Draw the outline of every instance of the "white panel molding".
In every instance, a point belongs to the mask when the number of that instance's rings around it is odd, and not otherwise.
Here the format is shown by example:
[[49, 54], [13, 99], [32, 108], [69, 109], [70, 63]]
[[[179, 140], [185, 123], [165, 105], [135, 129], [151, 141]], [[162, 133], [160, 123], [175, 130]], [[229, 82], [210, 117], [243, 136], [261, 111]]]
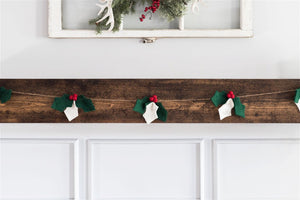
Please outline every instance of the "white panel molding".
[[[45, 138], [41, 139], [33, 138], [0, 138], [0, 146], [1, 148], [1, 144], [7, 143], [22, 144], [70, 144], [72, 147], [73, 152], [71, 156], [73, 162], [70, 163], [70, 171], [74, 172], [72, 177], [71, 177], [73, 182], [71, 184], [73, 189], [73, 193], [71, 197], [67, 199], [70, 200], [79, 200], [80, 198], [79, 177], [80, 177], [79, 164], [79, 143], [78, 139], [65, 139]], [[26, 198], [12, 198], [6, 199], [8, 198], [2, 199], [0, 196], [0, 200], [26, 200]], [[46, 197], [38, 197], [40, 198], [32, 199], [32, 198], [29, 200], [50, 200], [50, 199]], [[53, 197], [51, 200], [68, 200], [66, 199], [53, 199]]]
[[[226, 144], [299, 144], [300, 147], [300, 139], [296, 138], [247, 138], [249, 139], [241, 138], [231, 138], [229, 139], [213, 139], [211, 145], [212, 161], [211, 159], [212, 173], [212, 200], [219, 200], [218, 195], [218, 178], [217, 167], [218, 159], [217, 150], [219, 145]], [[243, 200], [283, 200], [282, 198], [276, 198], [272, 197], [268, 198], [258, 196], [256, 197], [243, 197]], [[298, 199], [293, 199], [285, 198], [284, 200], [300, 200]], [[241, 200], [236, 198], [232, 198], [232, 200]]]
[[200, 189], [199, 187], [200, 194], [200, 198], [180, 197], [156, 197], [152, 198], [146, 197], [124, 197], [120, 198], [110, 197], [105, 197], [105, 200], [109, 199], [110, 200], [139, 200], [143, 199], [150, 200], [195, 200], [206, 199], [206, 194], [205, 189], [206, 190], [207, 181], [206, 172], [207, 168], [205, 160], [206, 160], [206, 149], [204, 144], [204, 140], [200, 139], [88, 139], [86, 142], [86, 156], [87, 160], [86, 167], [87, 178], [86, 185], [87, 191], [86, 198], [89, 200], [104, 200], [104, 198], [94, 198], [93, 195], [94, 188], [93, 187], [93, 148], [95, 145], [108, 144], [198, 144], [199, 146], [198, 152], [200, 157], [197, 164], [200, 168], [198, 173], [199, 175], [198, 179], [200, 183]]

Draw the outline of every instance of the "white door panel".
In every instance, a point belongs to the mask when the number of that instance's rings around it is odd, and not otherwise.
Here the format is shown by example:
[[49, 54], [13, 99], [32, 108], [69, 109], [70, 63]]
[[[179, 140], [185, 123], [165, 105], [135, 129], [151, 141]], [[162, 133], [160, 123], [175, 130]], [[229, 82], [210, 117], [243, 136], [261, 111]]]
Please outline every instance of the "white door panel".
[[144, 140], [127, 140], [116, 143], [118, 141], [110, 141], [109, 143], [100, 140], [89, 143], [89, 153], [90, 158], [89, 167], [90, 171], [91, 199], [129, 199], [177, 199], [175, 198], [190, 200], [200, 198], [200, 143], [179, 143], [175, 143], [171, 140], [157, 140], [148, 142]]
[[57, 140], [17, 139], [0, 139], [0, 199], [54, 199], [67, 199], [74, 198], [75, 165], [74, 152], [74, 141], [70, 140]]
[[267, 200], [272, 199], [293, 200], [300, 199], [300, 144], [299, 140], [296, 139], [292, 140], [217, 140], [214, 144], [214, 160], [215, 200], [237, 200], [241, 199], [250, 200]]

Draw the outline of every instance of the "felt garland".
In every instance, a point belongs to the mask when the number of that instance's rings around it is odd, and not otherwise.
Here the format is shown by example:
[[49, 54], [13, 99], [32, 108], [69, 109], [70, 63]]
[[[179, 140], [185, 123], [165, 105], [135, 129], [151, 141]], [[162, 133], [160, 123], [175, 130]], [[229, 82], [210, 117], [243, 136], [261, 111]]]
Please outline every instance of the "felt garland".
[[222, 92], [216, 91], [214, 95], [211, 99], [214, 105], [217, 107], [220, 105], [222, 105], [218, 110], [219, 112], [220, 120], [222, 120], [227, 117], [232, 116], [231, 111], [234, 107], [235, 111], [235, 114], [240, 117], [245, 118], [245, 105], [243, 105], [238, 97], [235, 97], [234, 93], [231, 91], [227, 93], [223, 91]]
[[300, 88], [296, 90], [296, 93], [294, 101], [299, 110], [300, 113]]
[[[64, 112], [69, 121], [71, 121], [77, 117], [78, 117], [78, 108], [82, 108], [86, 112], [94, 111], [95, 108], [92, 101], [134, 101], [136, 100], [124, 99], [110, 99], [98, 98], [89, 99], [81, 95], [78, 96], [77, 94], [69, 95], [65, 94], [61, 97], [57, 97], [52, 95], [32, 93], [20, 92], [0, 87], [0, 99], [2, 104], [10, 100], [12, 93], [22, 95], [41, 96], [39, 97], [55, 98], [53, 103], [52, 108], [61, 112]], [[183, 99], [179, 100], [174, 99], [164, 100], [162, 101], [206, 101], [211, 100], [216, 107], [223, 105], [218, 109], [219, 111], [220, 119], [222, 120], [227, 117], [231, 115], [231, 110], [234, 108], [236, 115], [245, 118], [245, 106], [241, 103], [240, 98], [236, 97], [235, 96], [232, 91], [226, 93], [225, 91], [219, 92], [217, 90], [212, 98], [192, 99]], [[156, 119], [161, 119], [159, 120], [166, 122], [168, 114], [166, 110], [163, 106], [161, 102], [157, 102], [157, 97], [158, 96], [154, 95], [150, 97], [146, 97], [137, 100], [133, 110], [143, 115], [145, 121], [149, 124]], [[295, 90], [287, 90], [285, 91], [278, 91], [272, 92], [245, 95], [239, 96], [244, 98], [249, 97], [268, 95], [276, 94], [280, 94], [295, 91]], [[300, 88], [296, 90], [296, 93], [294, 101], [300, 112]]]
[[166, 110], [163, 106], [161, 102], [157, 102], [157, 97], [158, 96], [154, 95], [150, 97], [145, 97], [142, 99], [138, 99], [133, 109], [134, 111], [139, 113], [142, 114], [147, 124], [149, 124], [153, 122], [154, 120], [158, 119], [165, 122], [167, 119], [167, 114], [168, 114]]
[[64, 112], [69, 121], [71, 121], [77, 117], [78, 117], [78, 108], [82, 108], [84, 112], [88, 112], [96, 110], [91, 100], [81, 95], [78, 96], [77, 94], [69, 95], [65, 94], [61, 97], [56, 97], [52, 105], [52, 108], [61, 112]]
[[4, 87], [0, 87], [0, 97], [1, 103], [5, 103], [10, 100], [12, 91], [11, 89], [7, 89]]

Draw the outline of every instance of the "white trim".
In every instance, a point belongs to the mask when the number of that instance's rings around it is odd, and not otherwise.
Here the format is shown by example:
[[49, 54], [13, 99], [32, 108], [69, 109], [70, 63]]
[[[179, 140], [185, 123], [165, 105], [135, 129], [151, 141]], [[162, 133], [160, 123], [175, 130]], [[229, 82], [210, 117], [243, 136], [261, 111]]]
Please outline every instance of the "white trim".
[[122, 30], [122, 25], [120, 31], [115, 33], [106, 31], [98, 35], [95, 30], [66, 30], [62, 29], [62, 0], [48, 0], [49, 5], [48, 22], [48, 34], [50, 38], [198, 38], [216, 38], [220, 37], [225, 38], [230, 38], [234, 37], [239, 38], [247, 38], [253, 36], [252, 9], [253, 0], [240, 0], [241, 13], [240, 18], [240, 29], [209, 30], [184, 30], [184, 18], [182, 17], [179, 21], [179, 29], [155, 30]]
[[241, 0], [241, 5], [240, 22], [240, 26], [241, 30], [252, 32], [253, 32], [253, 1], [251, 0]]

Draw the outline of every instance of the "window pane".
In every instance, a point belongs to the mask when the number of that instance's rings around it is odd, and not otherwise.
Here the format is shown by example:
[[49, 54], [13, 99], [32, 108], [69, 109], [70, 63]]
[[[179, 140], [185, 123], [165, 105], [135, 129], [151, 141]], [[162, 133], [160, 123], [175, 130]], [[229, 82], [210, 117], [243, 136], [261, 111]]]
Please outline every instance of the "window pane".
[[97, 14], [100, 8], [95, 5], [100, 1], [96, 0], [62, 0], [62, 25], [63, 29], [95, 29], [95, 25], [89, 25], [89, 20], [97, 17]]
[[199, 8], [199, 12], [193, 14], [191, 7], [191, 3], [189, 4], [187, 13], [184, 18], [185, 20], [185, 29], [240, 29], [240, 0], [203, 0], [203, 2], [197, 4]]

